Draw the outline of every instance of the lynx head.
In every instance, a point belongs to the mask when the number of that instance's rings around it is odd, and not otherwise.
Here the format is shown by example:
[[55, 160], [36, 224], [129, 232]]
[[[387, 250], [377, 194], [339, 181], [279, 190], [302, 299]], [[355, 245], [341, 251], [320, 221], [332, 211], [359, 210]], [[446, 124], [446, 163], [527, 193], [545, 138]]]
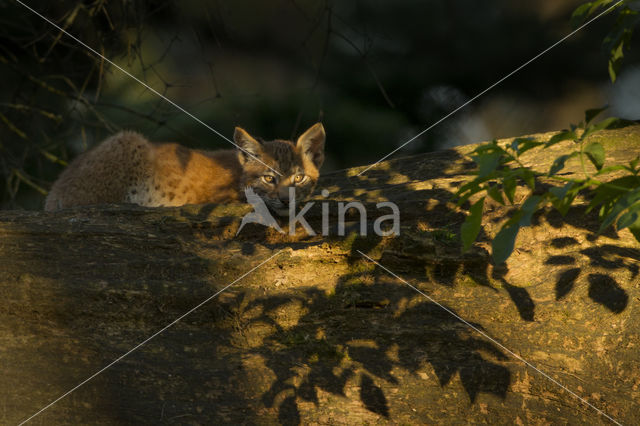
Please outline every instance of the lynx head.
[[289, 214], [289, 189], [294, 186], [295, 190], [296, 203], [301, 202], [310, 196], [314, 189], [319, 176], [319, 170], [324, 160], [324, 152], [325, 132], [321, 123], [317, 123], [307, 130], [298, 138], [296, 143], [286, 140], [278, 140], [263, 142], [253, 137], [243, 129], [236, 127], [234, 135], [235, 142], [240, 148], [238, 152], [238, 159], [243, 169], [241, 180], [242, 188], [250, 187], [255, 193], [262, 198], [270, 209], [279, 215], [285, 216]]

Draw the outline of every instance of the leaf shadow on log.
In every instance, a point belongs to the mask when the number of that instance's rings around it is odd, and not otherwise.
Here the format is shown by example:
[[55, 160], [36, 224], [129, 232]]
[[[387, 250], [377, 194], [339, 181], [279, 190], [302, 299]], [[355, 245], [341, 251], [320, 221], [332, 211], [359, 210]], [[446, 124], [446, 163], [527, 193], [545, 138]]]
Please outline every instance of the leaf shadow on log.
[[[415, 213], [411, 216], [402, 218], [405, 222], [409, 222], [415, 230], [418, 223], [426, 230], [417, 239], [431, 239], [436, 248], [432, 257], [419, 259], [427, 265], [429, 278], [443, 285], [451, 287], [462, 277], [466, 277], [477, 285], [485, 286], [499, 293], [494, 283], [500, 282], [518, 311], [521, 318], [526, 321], [534, 321], [535, 305], [526, 288], [511, 284], [504, 276], [504, 271], [499, 268], [494, 268], [487, 251], [478, 247], [466, 256], [460, 255], [461, 249], [459, 230], [466, 217], [455, 205], [457, 200], [454, 190], [449, 188], [459, 186], [475, 167], [473, 162], [460, 156], [456, 151], [450, 150], [389, 161], [389, 172], [379, 172], [369, 179], [374, 181], [375, 186], [385, 188], [385, 180], [392, 176], [394, 180], [398, 180], [398, 176], [402, 176], [410, 182], [406, 184], [390, 184], [392, 188], [385, 193], [385, 199], [396, 202], [407, 210]], [[437, 182], [443, 181], [447, 186], [434, 183], [430, 189], [411, 190], [414, 182], [431, 181]], [[425, 199], [431, 201], [422, 212], [416, 210], [415, 206]], [[483, 226], [478, 237], [478, 241], [488, 241], [488, 236]], [[348, 195], [355, 196], [355, 190]], [[451, 237], [446, 238], [447, 232]]]
[[[346, 392], [358, 383], [360, 400], [367, 410], [389, 418], [390, 414], [387, 399], [389, 392], [405, 381], [408, 374], [417, 377], [418, 373], [433, 370], [440, 387], [445, 388], [457, 374], [472, 404], [479, 393], [488, 393], [504, 399], [511, 380], [509, 369], [503, 363], [507, 358], [496, 346], [480, 337], [440, 307], [418, 295], [407, 286], [393, 282], [382, 272], [371, 269], [371, 264], [361, 259], [354, 262], [354, 268], [366, 270], [342, 276], [331, 294], [311, 288], [298, 290], [285, 297], [272, 297], [257, 298], [246, 307], [246, 311], [260, 311], [260, 315], [250, 319], [247, 328], [252, 323], [268, 323], [277, 331], [264, 337], [264, 344], [255, 350], [264, 359], [266, 367], [275, 374], [276, 380], [261, 397], [267, 407], [279, 406], [283, 395], [294, 395], [299, 401], [321, 406], [321, 393], [327, 393], [346, 398], [356, 396]], [[293, 326], [285, 328], [272, 319], [291, 305], [296, 306], [296, 310], [307, 313], [301, 316]], [[415, 389], [405, 390], [416, 398], [426, 393], [431, 385], [422, 382]]]
[[556, 300], [565, 299], [571, 292], [576, 290], [576, 283], [581, 282], [588, 287], [587, 296], [594, 302], [601, 305], [613, 313], [620, 313], [628, 306], [629, 300], [628, 292], [624, 288], [637, 279], [640, 269], [640, 250], [624, 244], [617, 245], [612, 242], [621, 237], [613, 230], [609, 229], [602, 234], [607, 237], [606, 243], [598, 243], [598, 232], [599, 224], [595, 213], [586, 214], [584, 208], [575, 207], [562, 219], [557, 212], [551, 211], [537, 218], [537, 223], [543, 220], [555, 229], [565, 229], [569, 227], [584, 231], [584, 236], [591, 244], [583, 244], [575, 237], [566, 236], [551, 238], [550, 247], [563, 250], [563, 254], [551, 255], [543, 262], [548, 265], [555, 265], [563, 268], [556, 273]]

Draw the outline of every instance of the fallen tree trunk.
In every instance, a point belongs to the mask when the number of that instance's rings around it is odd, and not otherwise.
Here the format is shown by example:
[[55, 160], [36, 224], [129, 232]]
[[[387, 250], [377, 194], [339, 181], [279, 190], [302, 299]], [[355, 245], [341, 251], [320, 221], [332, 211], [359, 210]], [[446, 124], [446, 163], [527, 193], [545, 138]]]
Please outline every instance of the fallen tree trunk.
[[[473, 147], [462, 148], [389, 161], [357, 177], [358, 168], [326, 175], [318, 185], [332, 194], [319, 200], [305, 217], [315, 230], [321, 229], [322, 202], [329, 206], [329, 236], [309, 236], [301, 228], [294, 237], [251, 223], [235, 236], [243, 214], [251, 207], [206, 205], [167, 209], [114, 206], [78, 209], [53, 213], [6, 211], [0, 213], [0, 378], [0, 424], [17, 424], [60, 397], [64, 397], [30, 420], [35, 424], [111, 424], [320, 423], [353, 424], [369, 422], [416, 423], [488, 422], [493, 424], [608, 423], [607, 419], [585, 401], [622, 423], [633, 423], [640, 409], [640, 328], [638, 321], [640, 249], [627, 231], [596, 236], [597, 221], [577, 207], [565, 219], [550, 211], [536, 216], [534, 226], [521, 230], [516, 251], [505, 267], [492, 265], [487, 244], [510, 208], [496, 205], [484, 218], [482, 236], [469, 253], [461, 254], [457, 232], [465, 216], [452, 199], [457, 188], [470, 178], [474, 166], [466, 156]], [[337, 202], [359, 200], [367, 205], [369, 232], [381, 201], [394, 201], [402, 212], [400, 236], [337, 235]], [[605, 146], [609, 163], [634, 158], [640, 147], [640, 125], [597, 134]], [[543, 158], [532, 152], [528, 161], [544, 170], [556, 154], [547, 152]], [[555, 383], [513, 357], [511, 350], [554, 379]], [[362, 252], [399, 276], [401, 281], [362, 256]], [[350, 230], [359, 230], [357, 214], [350, 210]], [[486, 334], [488, 339], [453, 316], [452, 312]], [[118, 359], [141, 342], [146, 342], [124, 358]], [[585, 398], [579, 400], [558, 384]], [[119, 361], [82, 383], [115, 360]]]

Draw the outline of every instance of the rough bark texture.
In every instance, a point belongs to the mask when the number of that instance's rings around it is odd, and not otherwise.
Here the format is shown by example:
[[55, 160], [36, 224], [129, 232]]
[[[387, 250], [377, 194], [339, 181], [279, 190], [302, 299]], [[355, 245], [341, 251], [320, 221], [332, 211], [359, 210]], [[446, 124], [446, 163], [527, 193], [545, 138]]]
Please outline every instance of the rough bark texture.
[[[456, 423], [529, 424], [608, 424], [607, 419], [511, 355], [505, 346], [622, 423], [634, 424], [640, 411], [640, 328], [638, 319], [640, 250], [628, 231], [596, 237], [597, 221], [577, 207], [564, 219], [552, 211], [536, 216], [534, 226], [521, 231], [516, 251], [505, 266], [493, 267], [488, 252], [488, 240], [511, 209], [495, 205], [484, 218], [481, 239], [468, 254], [461, 255], [458, 233], [465, 211], [456, 208], [452, 195], [469, 177], [474, 166], [465, 155], [473, 146], [389, 161], [358, 177], [358, 168], [326, 175], [318, 187], [330, 189], [331, 236], [285, 236], [259, 225], [248, 225], [235, 237], [241, 218], [251, 207], [202, 205], [159, 210], [120, 205], [55, 212], [0, 212], [0, 424], [15, 424], [24, 420], [275, 253], [274, 258], [34, 418], [31, 424], [271, 424]], [[374, 203], [391, 199], [400, 207], [402, 228], [400, 237], [337, 236], [337, 201], [360, 200], [367, 203], [369, 232], [375, 215], [389, 214]], [[608, 163], [634, 158], [640, 149], [640, 125], [597, 134], [606, 147]], [[367, 254], [429, 296], [431, 300], [363, 258], [357, 250]], [[531, 154], [527, 161], [545, 171], [556, 153]], [[306, 217], [317, 231], [321, 228], [319, 200]], [[490, 341], [448, 313], [435, 300], [496, 340]], [[353, 215], [353, 230], [358, 230], [357, 215]]]

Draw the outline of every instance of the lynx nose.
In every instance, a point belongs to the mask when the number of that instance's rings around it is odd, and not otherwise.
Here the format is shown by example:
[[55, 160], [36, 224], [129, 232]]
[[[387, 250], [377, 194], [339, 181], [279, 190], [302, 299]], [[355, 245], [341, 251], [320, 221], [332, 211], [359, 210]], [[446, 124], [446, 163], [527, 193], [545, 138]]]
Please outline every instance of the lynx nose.
[[279, 188], [278, 198], [284, 205], [288, 206], [290, 202], [290, 200], [295, 199], [295, 187], [291, 186], [285, 186], [287, 187], [283, 187]]

